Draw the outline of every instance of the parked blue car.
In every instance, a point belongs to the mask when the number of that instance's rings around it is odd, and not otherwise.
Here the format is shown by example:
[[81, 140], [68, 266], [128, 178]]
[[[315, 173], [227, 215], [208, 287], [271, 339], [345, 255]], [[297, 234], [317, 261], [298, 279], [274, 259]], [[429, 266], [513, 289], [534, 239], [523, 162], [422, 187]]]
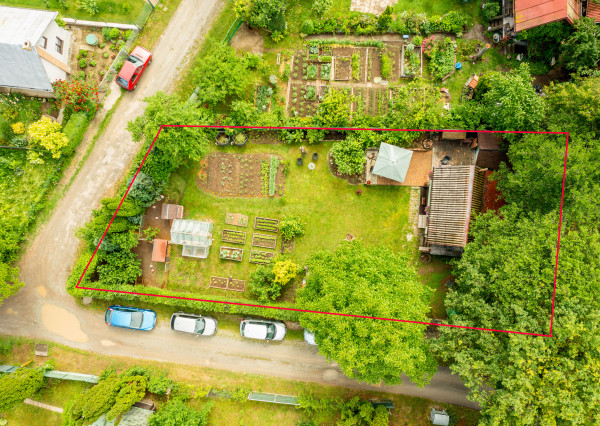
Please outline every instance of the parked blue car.
[[156, 315], [155, 311], [139, 308], [114, 305], [108, 308], [105, 314], [105, 321], [107, 325], [124, 328], [147, 331], [153, 329], [156, 323]]

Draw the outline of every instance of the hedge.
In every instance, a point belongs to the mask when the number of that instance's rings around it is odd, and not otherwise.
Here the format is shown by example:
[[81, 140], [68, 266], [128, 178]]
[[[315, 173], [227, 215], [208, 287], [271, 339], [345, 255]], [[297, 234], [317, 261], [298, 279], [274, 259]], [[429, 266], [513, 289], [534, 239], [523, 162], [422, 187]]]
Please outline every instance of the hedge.
[[354, 41], [352, 40], [342, 40], [334, 38], [328, 39], [309, 40], [309, 46], [332, 45], [348, 46], [367, 47], [378, 47], [382, 48], [385, 47], [384, 42], [377, 40]]
[[91, 120], [90, 120], [85, 112], [76, 112], [78, 113], [73, 113], [63, 128], [63, 132], [69, 140], [69, 144], [63, 149], [62, 154], [66, 156], [70, 156], [81, 142]]
[[403, 12], [383, 28], [376, 15], [353, 12], [342, 15], [305, 22], [301, 27], [304, 34], [308, 35], [315, 34], [326, 34], [326, 33], [351, 35], [372, 35], [388, 33], [409, 34], [423, 34], [428, 35], [435, 32], [444, 32], [456, 34], [464, 32], [472, 21], [471, 17], [456, 11], [451, 11], [441, 16], [428, 16], [424, 13]]
[[[73, 270], [67, 281], [67, 292], [77, 298], [88, 296], [98, 300], [113, 302], [136, 301], [154, 304], [171, 306], [178, 309], [187, 308], [194, 311], [215, 312], [234, 314], [256, 315], [290, 321], [298, 321], [298, 312], [293, 311], [216, 303], [191, 300], [117, 293], [106, 291], [76, 289], [76, 284], [92, 254], [91, 250], [85, 250], [79, 257]], [[150, 289], [141, 286], [123, 285], [116, 287], [101, 286], [95, 282], [91, 282], [90, 278], [97, 265], [97, 255], [92, 261], [89, 268], [81, 282], [80, 287], [98, 288], [129, 292], [146, 292], [158, 295], [190, 298], [199, 296], [188, 292], [174, 291], [167, 289], [154, 288]], [[259, 304], [255, 301], [246, 299], [236, 299], [211, 295], [209, 299], [227, 302], [253, 304]], [[296, 308], [293, 303], [268, 303], [269, 306], [288, 308]]]

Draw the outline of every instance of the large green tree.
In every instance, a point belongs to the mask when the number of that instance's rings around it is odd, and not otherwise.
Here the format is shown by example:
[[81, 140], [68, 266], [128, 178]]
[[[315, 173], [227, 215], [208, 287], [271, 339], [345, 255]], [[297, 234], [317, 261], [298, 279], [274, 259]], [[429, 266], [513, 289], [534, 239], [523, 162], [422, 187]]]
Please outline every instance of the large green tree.
[[[297, 297], [297, 307], [305, 310], [342, 313], [383, 318], [390, 318], [417, 321], [427, 321], [429, 291], [420, 283], [416, 270], [407, 257], [401, 256], [382, 246], [370, 247], [358, 242], [344, 242], [334, 251], [323, 251], [312, 256], [308, 263], [309, 271], [305, 288], [300, 291]], [[300, 317], [301, 325], [315, 333], [320, 352], [330, 360], [334, 360], [348, 377], [372, 383], [399, 383], [401, 374], [405, 374], [414, 382], [421, 386], [426, 385], [436, 370], [436, 364], [430, 353], [424, 334], [426, 325], [380, 320], [355, 318], [333, 315], [304, 313]]]
[[286, 28], [285, 17], [284, 17], [287, 1], [285, 0], [236, 0], [234, 5], [235, 11], [238, 17], [246, 22], [253, 27], [263, 28], [272, 31], [284, 32]]
[[[596, 424], [600, 419], [600, 341], [600, 290], [596, 284], [600, 268], [600, 235], [596, 227], [569, 225], [565, 227], [561, 242], [552, 337], [539, 337], [442, 327], [440, 337], [434, 345], [435, 351], [466, 384], [473, 399], [480, 403], [483, 409], [483, 424], [547, 425], [566, 424]], [[503, 210], [502, 216], [487, 215], [475, 221], [471, 232], [474, 238], [454, 270], [457, 286], [447, 297], [446, 306], [452, 313], [450, 319], [452, 324], [544, 334], [549, 333], [555, 262], [558, 213], [528, 217], [513, 207]]]
[[245, 89], [249, 83], [246, 57], [238, 57], [235, 50], [231, 46], [215, 42], [210, 45], [210, 53], [206, 56], [199, 59], [193, 71], [194, 77], [198, 87], [198, 100], [202, 103], [206, 103], [213, 106], [224, 101], [229, 97], [239, 97], [243, 95]]
[[585, 17], [577, 20], [574, 25], [576, 31], [565, 42], [562, 49], [562, 56], [565, 67], [569, 70], [584, 75], [591, 73], [597, 66], [600, 59], [600, 29], [593, 19]]
[[544, 116], [544, 102], [537, 94], [533, 86], [528, 64], [522, 63], [519, 67], [508, 72], [493, 71], [481, 77], [476, 97], [483, 107], [483, 118], [487, 128], [494, 130], [531, 131], [540, 130], [540, 126]]

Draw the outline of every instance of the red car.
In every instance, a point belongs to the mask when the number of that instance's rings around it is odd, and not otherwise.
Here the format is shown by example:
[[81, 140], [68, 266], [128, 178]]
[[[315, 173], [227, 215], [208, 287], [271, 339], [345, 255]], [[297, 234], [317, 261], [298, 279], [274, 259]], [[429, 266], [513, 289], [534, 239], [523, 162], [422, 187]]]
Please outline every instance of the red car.
[[140, 46], [136, 46], [128, 57], [120, 71], [116, 79], [117, 84], [127, 90], [134, 90], [136, 87], [140, 77], [151, 61], [152, 56], [151, 52]]

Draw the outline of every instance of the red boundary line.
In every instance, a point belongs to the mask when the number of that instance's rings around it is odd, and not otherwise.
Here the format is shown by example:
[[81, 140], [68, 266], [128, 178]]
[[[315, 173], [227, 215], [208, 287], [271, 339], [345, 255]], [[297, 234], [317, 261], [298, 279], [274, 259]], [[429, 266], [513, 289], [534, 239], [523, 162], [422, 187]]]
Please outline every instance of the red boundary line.
[[553, 325], [560, 242], [566, 172], [569, 137], [569, 132], [514, 131], [478, 130], [475, 132], [488, 133], [538, 134], [566, 135], [566, 141], [564, 167], [558, 230], [558, 234], [554, 280], [549, 334], [532, 333], [508, 330], [503, 330], [426, 322], [414, 321], [391, 318], [384, 318], [332, 312], [313, 311], [291, 308], [212, 300], [178, 296], [163, 295], [84, 287], [80, 287], [81, 282], [119, 210], [136, 178], [152, 149], [163, 128], [170, 127], [186, 127], [222, 129], [227, 128], [281, 130], [324, 130], [345, 131], [349, 130], [392, 131], [441, 132], [474, 132], [470, 130], [440, 129], [396, 129], [374, 128], [334, 128], [312, 127], [278, 127], [256, 126], [227, 126], [205, 125], [161, 125], [109, 223], [77, 283], [77, 289], [109, 292], [142, 296], [149, 296], [224, 304], [311, 313], [380, 320], [458, 328], [476, 330], [508, 333], [544, 337], [552, 337], [552, 329]]

